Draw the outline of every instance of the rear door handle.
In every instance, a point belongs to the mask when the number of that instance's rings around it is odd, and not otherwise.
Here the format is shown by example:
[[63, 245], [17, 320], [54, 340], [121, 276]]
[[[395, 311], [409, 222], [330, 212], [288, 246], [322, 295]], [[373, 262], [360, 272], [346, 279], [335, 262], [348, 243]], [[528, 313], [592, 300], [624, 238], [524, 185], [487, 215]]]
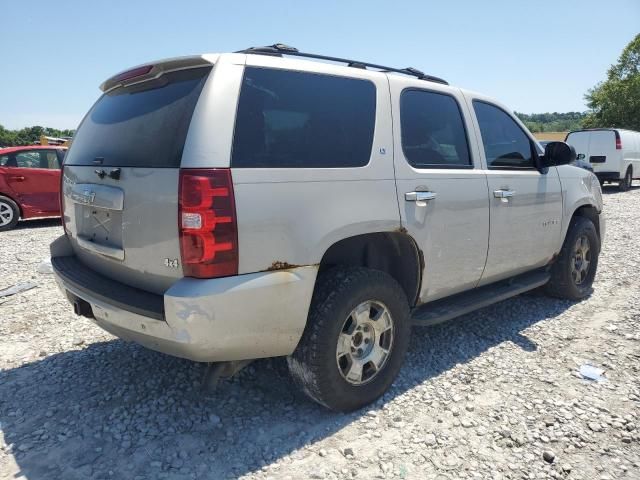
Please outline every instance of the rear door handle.
[[409, 192], [405, 193], [405, 200], [415, 202], [423, 202], [433, 200], [436, 198], [436, 193], [428, 191], [417, 191]]
[[23, 176], [10, 176], [10, 179], [17, 182], [21, 182], [25, 181], [25, 177]]
[[495, 190], [493, 193], [495, 198], [509, 198], [514, 196], [515, 195], [515, 191], [511, 190], [499, 189], [501, 190]]

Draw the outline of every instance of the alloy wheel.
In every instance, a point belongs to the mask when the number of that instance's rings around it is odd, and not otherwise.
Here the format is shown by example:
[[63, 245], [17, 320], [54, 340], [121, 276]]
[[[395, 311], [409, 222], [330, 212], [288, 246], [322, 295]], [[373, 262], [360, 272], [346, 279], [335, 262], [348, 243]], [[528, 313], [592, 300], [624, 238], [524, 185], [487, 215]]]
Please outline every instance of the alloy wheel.
[[591, 246], [589, 240], [586, 235], [581, 235], [576, 241], [574, 247], [573, 260], [571, 263], [571, 273], [573, 281], [577, 285], [581, 285], [588, 276], [591, 263]]
[[14, 212], [10, 205], [0, 201], [0, 226], [4, 226], [10, 224], [13, 220], [14, 216]]
[[336, 354], [336, 360], [341, 376], [349, 383], [353, 385], [361, 385], [369, 382], [381, 371], [389, 357], [393, 346], [394, 334], [393, 318], [385, 305], [376, 301], [366, 301], [354, 308], [345, 321], [338, 339]]

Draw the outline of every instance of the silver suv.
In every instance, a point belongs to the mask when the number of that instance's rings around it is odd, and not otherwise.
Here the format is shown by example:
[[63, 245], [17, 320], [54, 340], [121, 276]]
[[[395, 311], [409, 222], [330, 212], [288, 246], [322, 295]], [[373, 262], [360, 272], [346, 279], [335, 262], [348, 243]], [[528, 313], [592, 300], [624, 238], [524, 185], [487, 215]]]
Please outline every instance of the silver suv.
[[303, 53], [281, 44], [234, 53], [203, 55], [154, 62], [118, 74], [100, 85], [103, 93], [81, 123], [64, 163], [62, 193], [65, 234], [50, 246], [56, 280], [76, 311], [117, 336], [172, 355], [227, 367], [228, 372], [252, 359], [286, 355], [293, 378], [312, 399], [334, 410], [349, 411], [375, 400], [390, 386], [402, 365], [412, 325], [431, 325], [542, 285], [550, 295], [577, 300], [590, 294], [604, 230], [600, 184], [590, 172], [568, 165], [576, 156], [565, 143], [553, 142], [543, 151], [522, 123], [504, 106], [490, 98], [455, 87], [412, 68], [397, 69], [356, 61]]

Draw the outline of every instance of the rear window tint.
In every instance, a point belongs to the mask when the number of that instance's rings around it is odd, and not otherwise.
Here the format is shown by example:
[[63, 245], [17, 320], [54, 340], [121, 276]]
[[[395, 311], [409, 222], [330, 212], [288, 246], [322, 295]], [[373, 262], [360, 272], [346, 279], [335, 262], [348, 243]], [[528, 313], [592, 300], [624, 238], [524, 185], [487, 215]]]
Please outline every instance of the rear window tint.
[[168, 73], [155, 80], [123, 88], [118, 88], [103, 95], [88, 113], [74, 137], [72, 147], [65, 159], [65, 165], [95, 165], [141, 167], [179, 167], [186, 137], [192, 115], [210, 68], [200, 68]]
[[245, 71], [238, 107], [231, 165], [237, 168], [326, 168], [359, 167], [366, 165], [370, 160], [375, 124], [376, 92], [374, 83], [364, 80], [302, 72], [248, 67]]

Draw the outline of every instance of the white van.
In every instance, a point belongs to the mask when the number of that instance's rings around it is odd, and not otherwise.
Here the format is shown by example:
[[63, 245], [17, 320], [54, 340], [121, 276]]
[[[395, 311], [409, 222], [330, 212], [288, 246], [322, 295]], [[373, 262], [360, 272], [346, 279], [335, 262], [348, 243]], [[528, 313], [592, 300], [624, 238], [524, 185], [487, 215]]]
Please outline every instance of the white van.
[[564, 141], [575, 148], [578, 160], [584, 159], [592, 165], [595, 174], [603, 185], [604, 181], [612, 182], [618, 182], [621, 191], [625, 191], [630, 188], [633, 179], [640, 179], [640, 132], [621, 129], [584, 129], [586, 130], [573, 131], [568, 134]]

